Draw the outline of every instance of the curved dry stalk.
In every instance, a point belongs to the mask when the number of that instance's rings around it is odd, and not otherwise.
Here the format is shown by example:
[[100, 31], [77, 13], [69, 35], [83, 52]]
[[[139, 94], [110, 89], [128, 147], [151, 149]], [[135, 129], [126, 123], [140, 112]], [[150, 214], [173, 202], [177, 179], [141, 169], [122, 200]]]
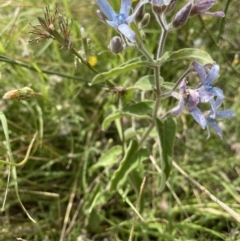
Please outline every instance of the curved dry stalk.
[[181, 168], [174, 160], [172, 163], [175, 168], [187, 179], [194, 185], [207, 195], [210, 199], [216, 203], [231, 216], [238, 222], [240, 223], [240, 215], [232, 209], [227, 205], [221, 201], [216, 197], [209, 191], [203, 186], [200, 184], [190, 176], [182, 169]]
[[21, 162], [17, 163], [7, 161], [1, 160], [0, 159], [0, 164], [5, 164], [9, 166], [13, 166], [18, 167], [22, 166], [27, 162], [32, 148], [38, 134], [38, 133], [37, 131], [34, 135], [28, 148], [24, 159]]

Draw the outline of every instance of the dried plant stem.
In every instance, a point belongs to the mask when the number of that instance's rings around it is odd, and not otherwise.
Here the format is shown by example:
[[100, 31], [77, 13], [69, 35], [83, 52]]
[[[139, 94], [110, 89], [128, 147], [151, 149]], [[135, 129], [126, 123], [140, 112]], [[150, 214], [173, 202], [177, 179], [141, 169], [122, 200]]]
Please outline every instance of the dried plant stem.
[[[181, 200], [179, 199], [177, 195], [168, 181], [166, 181], [166, 185], [172, 194], [179, 206], [181, 209], [182, 205]], [[149, 157], [153, 165], [159, 174], [162, 175], [162, 171], [161, 169], [152, 155]], [[187, 213], [183, 210], [182, 210], [186, 217], [188, 217]]]
[[9, 166], [13, 166], [18, 167], [23, 166], [28, 160], [31, 150], [35, 140], [36, 140], [36, 138], [38, 133], [37, 131], [34, 135], [28, 148], [27, 151], [25, 158], [20, 162], [18, 163], [10, 162], [2, 160], [0, 160], [0, 164], [5, 164]]
[[68, 205], [66, 211], [63, 223], [63, 226], [61, 232], [60, 241], [63, 241], [65, 239], [65, 235], [70, 216], [70, 213], [72, 209], [73, 203], [76, 193], [78, 186], [79, 170], [78, 172], [75, 179], [72, 189], [72, 191], [69, 197]]
[[[139, 211], [140, 202], [143, 191], [144, 186], [146, 181], [146, 177], [144, 177], [140, 187], [140, 189], [138, 197], [136, 206], [136, 210]], [[134, 230], [136, 220], [137, 216], [136, 212], [133, 219], [132, 229], [131, 227], [130, 235], [128, 241], [132, 241]]]
[[216, 203], [231, 216], [238, 222], [240, 223], [240, 215], [237, 213], [232, 209], [224, 203], [221, 201], [216, 197], [209, 191], [203, 186], [200, 184], [186, 173], [174, 160], [173, 162], [173, 166], [187, 179], [194, 185], [207, 195], [210, 199]]

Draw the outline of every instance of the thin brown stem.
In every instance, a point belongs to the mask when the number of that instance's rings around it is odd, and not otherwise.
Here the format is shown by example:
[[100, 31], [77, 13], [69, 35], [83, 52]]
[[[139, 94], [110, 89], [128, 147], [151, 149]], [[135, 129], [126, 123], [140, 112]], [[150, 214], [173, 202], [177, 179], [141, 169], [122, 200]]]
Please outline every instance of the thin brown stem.
[[24, 159], [21, 162], [17, 163], [11, 162], [0, 160], [1, 165], [2, 164], [5, 164], [9, 166], [13, 166], [18, 167], [23, 166], [28, 161], [31, 150], [36, 139], [38, 132], [36, 132], [33, 137], [29, 146], [27, 150], [27, 152]]
[[[138, 197], [136, 206], [136, 210], [139, 211], [140, 202], [142, 195], [146, 180], [146, 177], [144, 177], [140, 187], [140, 189]], [[133, 222], [132, 227], [130, 233], [130, 235], [128, 241], [132, 241], [134, 230], [136, 220], [137, 216], [136, 213], [133, 219]]]
[[173, 160], [173, 165], [180, 173], [194, 185], [207, 195], [210, 199], [216, 203], [231, 216], [238, 222], [240, 223], [240, 215], [232, 209], [227, 205], [221, 201], [216, 197], [209, 191], [203, 186], [200, 184], [189, 175], [174, 161]]

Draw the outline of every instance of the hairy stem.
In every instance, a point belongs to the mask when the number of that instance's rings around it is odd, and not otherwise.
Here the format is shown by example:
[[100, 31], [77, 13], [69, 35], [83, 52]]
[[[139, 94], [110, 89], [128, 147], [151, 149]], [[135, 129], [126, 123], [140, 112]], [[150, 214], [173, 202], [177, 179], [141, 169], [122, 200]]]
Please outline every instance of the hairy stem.
[[[153, 120], [152, 122], [144, 134], [139, 142], [139, 148], [141, 147], [147, 138], [154, 127], [155, 126], [155, 122], [154, 120], [157, 116], [157, 115], [161, 100], [161, 85], [160, 78], [161, 66], [158, 66], [154, 68], [154, 75], [156, 92], [156, 96], [155, 103], [152, 115]], [[156, 55], [156, 59], [161, 58], [162, 54], [163, 54], [163, 50], [165, 43], [165, 41], [167, 37], [168, 31], [161, 19], [160, 17], [156, 16], [159, 20], [161, 24], [160, 23], [162, 30], [161, 35], [159, 40], [157, 56]]]

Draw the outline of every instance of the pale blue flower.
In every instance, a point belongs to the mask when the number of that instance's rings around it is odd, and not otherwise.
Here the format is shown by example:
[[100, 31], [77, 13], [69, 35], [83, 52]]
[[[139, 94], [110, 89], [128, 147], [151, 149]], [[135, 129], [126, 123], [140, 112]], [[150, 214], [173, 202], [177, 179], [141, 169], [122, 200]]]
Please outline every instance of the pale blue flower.
[[199, 94], [197, 90], [189, 89], [187, 91], [186, 86], [186, 80], [184, 79], [180, 85], [180, 91], [181, 97], [177, 106], [171, 110], [172, 114], [177, 115], [179, 115], [182, 111], [184, 106], [186, 106], [186, 107], [197, 123], [200, 124], [203, 129], [207, 126], [207, 122], [203, 114], [197, 106], [200, 100]]
[[[210, 137], [210, 134], [209, 127], [212, 127], [222, 140], [222, 131], [219, 125], [217, 124], [216, 119], [223, 119], [230, 118], [235, 116], [235, 114], [232, 110], [228, 109], [227, 110], [217, 111], [216, 112], [214, 115], [213, 110], [207, 111], [204, 115], [206, 119], [207, 123], [207, 128], [208, 134], [207, 139], [211, 138]], [[216, 106], [217, 110], [221, 105], [222, 103], [222, 99], [218, 98], [216, 101]]]
[[[97, 0], [97, 3], [100, 8], [101, 11], [98, 10], [97, 12], [101, 19], [107, 23], [107, 24], [116, 29], [127, 38], [131, 41], [134, 42], [136, 41], [136, 35], [133, 30], [129, 27], [129, 24], [133, 21], [141, 6], [149, 2], [149, 0], [143, 0], [137, 5], [135, 9], [131, 15], [129, 15], [132, 1], [130, 0], [122, 0], [119, 14], [116, 13], [110, 5], [107, 0]], [[108, 19], [108, 20], [103, 17], [102, 12]]]
[[222, 90], [220, 88], [212, 86], [213, 82], [215, 81], [219, 74], [220, 67], [216, 64], [210, 69], [206, 67], [205, 68], [200, 64], [194, 61], [193, 66], [196, 70], [200, 78], [201, 84], [202, 85], [198, 90], [200, 97], [200, 102], [209, 102], [211, 105], [213, 112], [214, 113], [216, 113], [216, 106], [215, 102], [214, 97], [216, 97], [222, 100], [224, 99], [224, 95]]

